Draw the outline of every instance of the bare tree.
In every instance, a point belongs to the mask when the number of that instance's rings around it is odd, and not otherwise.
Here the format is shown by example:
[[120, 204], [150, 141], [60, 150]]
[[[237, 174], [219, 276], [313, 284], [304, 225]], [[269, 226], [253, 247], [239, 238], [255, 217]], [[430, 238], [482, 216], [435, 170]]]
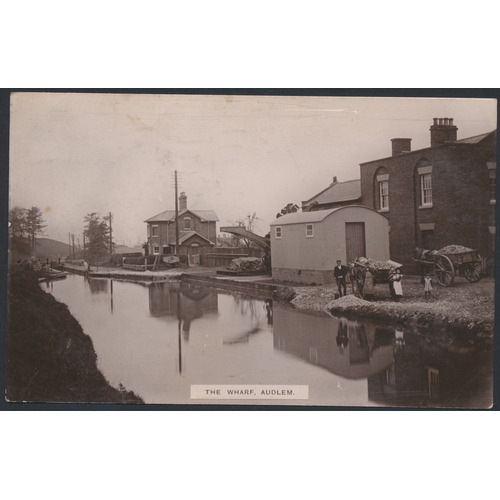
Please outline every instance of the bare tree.
[[[256, 212], [247, 214], [245, 217], [230, 222], [235, 226], [242, 227], [248, 231], [254, 233], [258, 228], [258, 221], [262, 220], [257, 216]], [[251, 247], [251, 242], [246, 238], [234, 235], [234, 239], [239, 243], [235, 246], [239, 246], [242, 241], [247, 248]]]

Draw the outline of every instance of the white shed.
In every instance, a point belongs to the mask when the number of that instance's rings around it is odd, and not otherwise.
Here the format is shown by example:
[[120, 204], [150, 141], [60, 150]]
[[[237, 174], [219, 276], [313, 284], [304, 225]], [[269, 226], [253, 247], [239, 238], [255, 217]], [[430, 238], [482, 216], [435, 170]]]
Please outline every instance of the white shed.
[[275, 280], [322, 284], [335, 282], [333, 273], [337, 260], [341, 260], [344, 266], [361, 256], [382, 261], [390, 259], [389, 246], [389, 222], [385, 217], [372, 208], [361, 206], [346, 206], [333, 209], [310, 212], [301, 212], [284, 215], [271, 223], [271, 245], [272, 275]]

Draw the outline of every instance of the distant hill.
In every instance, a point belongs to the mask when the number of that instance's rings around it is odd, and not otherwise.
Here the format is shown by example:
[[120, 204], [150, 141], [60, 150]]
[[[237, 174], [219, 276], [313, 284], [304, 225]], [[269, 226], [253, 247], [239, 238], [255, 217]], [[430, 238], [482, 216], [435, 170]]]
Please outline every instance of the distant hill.
[[23, 241], [11, 239], [9, 241], [9, 262], [12, 263], [34, 256], [38, 257], [42, 259], [51, 256], [55, 259], [60, 255], [62, 259], [69, 255], [70, 251], [69, 245], [58, 241], [47, 238], [41, 238], [36, 240], [36, 252], [31, 252], [26, 241]]
[[125, 245], [116, 245], [115, 248], [115, 252], [116, 254], [135, 253], [144, 253], [144, 251], [142, 247], [141, 246], [129, 247]]
[[[36, 241], [36, 251], [32, 254], [25, 242], [14, 241], [10, 241], [9, 256], [9, 262], [13, 263], [19, 260], [27, 259], [33, 255], [39, 258], [44, 259], [51, 256], [53, 260], [57, 260], [59, 255], [63, 261], [70, 255], [71, 251], [70, 247], [68, 244], [48, 238], [38, 238]], [[116, 254], [134, 253], [137, 252], [143, 253], [143, 249], [139, 246], [133, 247], [129, 247], [125, 245], [116, 245], [115, 250]], [[75, 258], [83, 258], [83, 250], [76, 249]]]
[[55, 257], [60, 256], [64, 258], [70, 254], [70, 245], [54, 240], [47, 238], [40, 238], [36, 240], [36, 245], [35, 256], [40, 257], [46, 257], [51, 256]]

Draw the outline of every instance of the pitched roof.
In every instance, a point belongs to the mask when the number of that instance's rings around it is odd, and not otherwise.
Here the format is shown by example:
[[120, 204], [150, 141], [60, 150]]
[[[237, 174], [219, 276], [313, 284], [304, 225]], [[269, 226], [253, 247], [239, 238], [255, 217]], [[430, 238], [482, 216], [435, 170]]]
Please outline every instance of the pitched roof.
[[203, 239], [212, 244], [212, 242], [210, 240], [196, 232], [197, 231], [188, 231], [180, 236], [179, 239], [179, 244], [181, 244], [183, 243], [189, 239], [194, 236], [197, 236]]
[[488, 132], [490, 133], [483, 134], [476, 136], [471, 137], [456, 141], [455, 140], [456, 143], [465, 144], [476, 144], [480, 142], [488, 136], [494, 132]]
[[[479, 143], [485, 139], [490, 136], [496, 136], [496, 129], [494, 131], [479, 135], [470, 137], [455, 141], [443, 143], [436, 146], [430, 146], [428, 147], [406, 152], [404, 154], [405, 156], [417, 153], [420, 154], [425, 151], [431, 149], [439, 147], [443, 147], [458, 144], [467, 144], [471, 145]], [[395, 158], [394, 156], [389, 156], [391, 157], [382, 158], [361, 163], [360, 165], [365, 165]]]
[[361, 183], [360, 179], [350, 180], [351, 181], [333, 183], [328, 187], [308, 200], [302, 202], [302, 206], [315, 202], [319, 204], [334, 203], [358, 200], [361, 196]]
[[[186, 209], [179, 212], [179, 217], [184, 215], [190, 213], [198, 217], [203, 221], [215, 222], [219, 221], [219, 220], [216, 214], [213, 210], [198, 210]], [[175, 220], [175, 210], [167, 210], [144, 221], [145, 222], [167, 222]]]

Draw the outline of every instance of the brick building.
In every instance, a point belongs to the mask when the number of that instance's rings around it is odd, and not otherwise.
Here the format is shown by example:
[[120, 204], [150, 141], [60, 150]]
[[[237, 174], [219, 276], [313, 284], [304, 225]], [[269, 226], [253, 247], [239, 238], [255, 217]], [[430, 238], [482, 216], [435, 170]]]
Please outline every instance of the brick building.
[[[219, 219], [213, 210], [193, 210], [187, 208], [187, 197], [183, 191], [179, 197], [178, 217], [179, 237], [179, 255], [191, 255], [199, 253], [199, 247], [210, 246], [216, 246], [216, 224]], [[175, 210], [167, 210], [146, 220], [147, 228], [147, 240], [148, 252], [150, 255], [165, 254], [171, 254], [175, 252], [176, 238]]]
[[457, 141], [457, 128], [449, 118], [435, 118], [430, 130], [430, 147], [411, 152], [411, 138], [392, 138], [392, 156], [360, 164], [361, 184], [361, 203], [378, 211], [388, 218], [390, 226], [390, 251], [392, 259], [407, 265], [412, 265], [413, 248], [438, 249], [451, 244], [461, 245], [475, 249], [484, 257], [494, 258], [496, 185], [496, 131]]

